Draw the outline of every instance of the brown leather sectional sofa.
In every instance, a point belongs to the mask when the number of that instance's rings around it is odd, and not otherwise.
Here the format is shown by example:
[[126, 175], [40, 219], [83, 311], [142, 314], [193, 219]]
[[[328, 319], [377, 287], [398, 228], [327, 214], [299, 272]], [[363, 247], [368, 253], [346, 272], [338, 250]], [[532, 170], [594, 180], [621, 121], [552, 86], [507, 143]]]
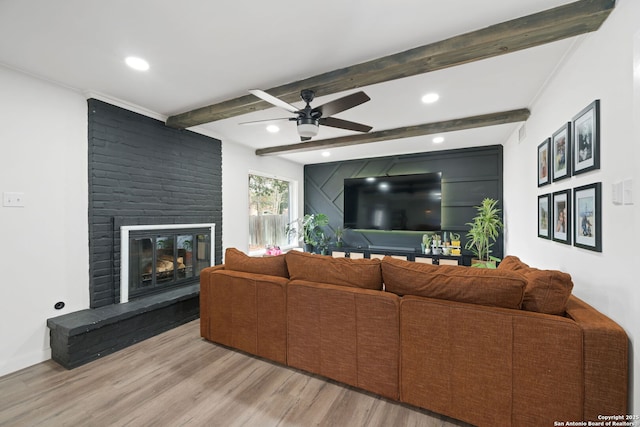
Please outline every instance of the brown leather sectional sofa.
[[628, 338], [617, 324], [571, 294], [572, 279], [563, 272], [532, 269], [515, 257], [507, 257], [497, 270], [419, 264], [387, 257], [381, 260], [337, 258], [293, 252], [278, 257], [252, 258], [235, 249], [227, 249], [224, 264], [201, 271], [201, 335], [208, 340], [397, 400], [480, 426], [552, 426], [556, 422], [598, 420], [598, 415], [627, 414]]

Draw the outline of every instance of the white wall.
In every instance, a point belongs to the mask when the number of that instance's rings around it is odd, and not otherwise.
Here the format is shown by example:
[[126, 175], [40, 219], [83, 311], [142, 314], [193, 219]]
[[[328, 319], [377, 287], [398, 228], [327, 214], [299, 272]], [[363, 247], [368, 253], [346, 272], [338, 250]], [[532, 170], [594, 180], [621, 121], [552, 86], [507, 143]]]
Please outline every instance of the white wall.
[[304, 211], [303, 206], [303, 183], [304, 171], [302, 165], [271, 156], [256, 156], [253, 149], [231, 142], [222, 142], [223, 221], [223, 233], [222, 237], [223, 249], [234, 247], [248, 253], [249, 246], [249, 203], [248, 180], [249, 172], [260, 172], [280, 178], [285, 178], [297, 182], [298, 206], [294, 217], [302, 215]]
[[[0, 67], [0, 115], [2, 123], [0, 127], [0, 192], [23, 192], [25, 199], [25, 207], [0, 207], [0, 351], [0, 376], [50, 358], [49, 333], [45, 319], [88, 307], [88, 269], [87, 110], [85, 98], [80, 94]], [[54, 310], [54, 303], [64, 300], [66, 307], [62, 310]]]
[[[640, 20], [640, 2], [632, 0], [619, 0], [616, 8], [599, 31], [582, 37], [578, 40], [574, 51], [559, 67], [556, 74], [531, 108], [532, 115], [526, 123], [526, 140], [519, 142], [516, 133], [504, 147], [504, 203], [506, 227], [506, 253], [519, 256], [524, 262], [536, 267], [557, 269], [571, 273], [574, 283], [574, 293], [616, 321], [626, 330], [632, 345], [630, 366], [638, 365], [640, 350], [640, 290], [636, 265], [639, 254], [639, 186], [640, 154], [638, 149], [640, 113], [640, 70], [636, 70], [635, 80], [633, 59], [635, 48], [636, 63], [640, 63]], [[597, 253], [537, 237], [537, 195], [602, 181], [603, 252]], [[537, 146], [596, 98], [601, 100], [601, 169], [538, 188], [536, 162]], [[621, 206], [612, 204], [612, 183], [633, 177], [635, 188], [635, 206]], [[640, 373], [632, 368], [632, 389], [636, 390], [629, 413], [640, 411]]]
[[[0, 66], [0, 115], [2, 122], [0, 129], [0, 192], [24, 192], [25, 207], [0, 207], [0, 258], [2, 262], [0, 282], [0, 376], [51, 358], [47, 318], [89, 308], [88, 201], [88, 147], [86, 98], [81, 94]], [[303, 166], [273, 157], [256, 157], [251, 149], [223, 141], [223, 248], [236, 247], [246, 251], [248, 247], [248, 174], [250, 170], [292, 179], [298, 183], [298, 212], [303, 212]], [[54, 306], [59, 300], [65, 303], [64, 309], [55, 311]]]

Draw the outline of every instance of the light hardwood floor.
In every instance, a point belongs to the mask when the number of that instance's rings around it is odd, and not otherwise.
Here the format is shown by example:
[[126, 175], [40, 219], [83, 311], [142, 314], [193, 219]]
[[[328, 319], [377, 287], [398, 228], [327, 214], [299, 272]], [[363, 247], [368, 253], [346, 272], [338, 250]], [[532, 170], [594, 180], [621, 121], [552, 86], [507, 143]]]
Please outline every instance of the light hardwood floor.
[[260, 426], [467, 426], [464, 423], [394, 402], [299, 371], [220, 346], [199, 337], [199, 322], [197, 320], [70, 371], [50, 360], [0, 378], [0, 426]]

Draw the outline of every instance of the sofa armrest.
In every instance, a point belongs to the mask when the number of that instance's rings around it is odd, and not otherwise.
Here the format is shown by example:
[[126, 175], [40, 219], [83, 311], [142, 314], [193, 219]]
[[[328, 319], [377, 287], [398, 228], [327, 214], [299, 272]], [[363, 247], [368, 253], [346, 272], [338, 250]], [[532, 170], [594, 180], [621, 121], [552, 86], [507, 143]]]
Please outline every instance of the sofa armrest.
[[201, 317], [201, 334], [205, 339], [281, 363], [286, 363], [286, 285], [289, 279], [282, 277], [223, 269], [211, 271], [202, 288], [200, 297]]
[[224, 270], [225, 266], [223, 263], [219, 265], [213, 266], [202, 269], [200, 273], [200, 293], [199, 297], [200, 309], [200, 332], [202, 337], [206, 337], [208, 335], [209, 319], [210, 313], [208, 309], [204, 309], [204, 302], [209, 300], [211, 290], [209, 285], [210, 283], [211, 274], [215, 271]]
[[585, 404], [584, 420], [597, 420], [599, 414], [626, 414], [628, 401], [628, 338], [624, 330], [612, 320], [578, 298], [572, 295], [568, 301], [566, 311], [567, 317], [575, 321], [583, 331], [584, 360]]

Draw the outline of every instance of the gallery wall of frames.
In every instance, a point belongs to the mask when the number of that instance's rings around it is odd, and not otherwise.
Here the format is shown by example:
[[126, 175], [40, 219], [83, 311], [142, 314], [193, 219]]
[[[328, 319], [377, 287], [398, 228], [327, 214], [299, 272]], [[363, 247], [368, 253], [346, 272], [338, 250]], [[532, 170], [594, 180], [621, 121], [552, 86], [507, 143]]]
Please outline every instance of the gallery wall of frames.
[[538, 195], [538, 237], [602, 253], [602, 220], [601, 216], [602, 184], [599, 182], [567, 189], [552, 191], [556, 183], [600, 168], [600, 100], [595, 100], [562, 126], [537, 147], [537, 184], [541, 191], [549, 189], [546, 193]]

